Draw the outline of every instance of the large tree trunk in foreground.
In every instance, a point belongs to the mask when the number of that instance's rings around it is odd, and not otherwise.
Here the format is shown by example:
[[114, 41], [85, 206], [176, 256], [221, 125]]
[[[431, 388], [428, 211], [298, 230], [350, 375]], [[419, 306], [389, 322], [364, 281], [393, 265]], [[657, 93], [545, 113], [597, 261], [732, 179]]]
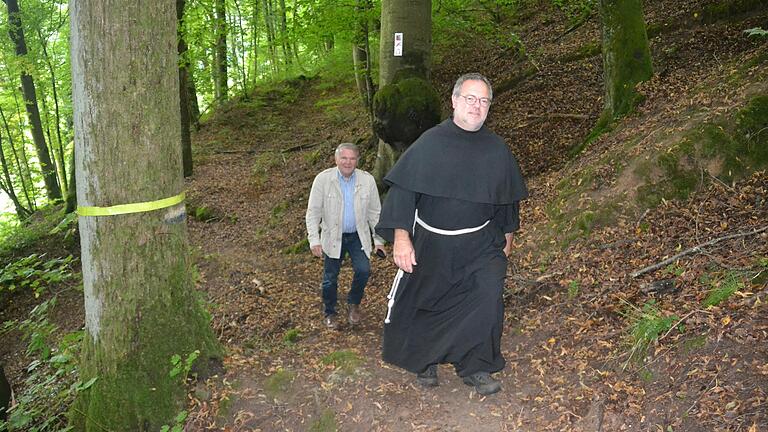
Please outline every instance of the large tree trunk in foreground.
[[[31, 75], [23, 68], [21, 75], [22, 92], [34, 142], [48, 198], [52, 200], [58, 200], [62, 198], [62, 194], [57, 177], [56, 167], [52, 162], [46, 143], [38, 106], [34, 81]], [[4, 0], [7, 6], [8, 13], [9, 35], [15, 46], [16, 56], [23, 57], [27, 55], [27, 48], [22, 26], [19, 8], [17, 0]]]
[[[85, 331], [80, 368], [82, 382], [97, 378], [91, 387], [81, 392], [72, 410], [73, 426], [80, 431], [158, 431], [185, 407], [185, 386], [179, 376], [169, 376], [172, 355], [185, 356], [198, 349], [204, 361], [218, 355], [216, 341], [193, 291], [185, 221], [184, 203], [155, 210], [109, 216], [79, 216], [85, 301]], [[78, 204], [83, 207], [106, 206], [154, 201], [178, 195], [184, 188], [181, 166], [176, 14], [174, 1], [146, 2], [131, 0], [80, 0], [70, 4], [73, 104]]]
[[650, 79], [653, 73], [651, 58], [645, 24], [643, 16], [641, 0], [600, 0], [600, 10], [602, 21], [602, 47], [604, 70], [605, 96], [604, 116], [607, 121], [623, 116], [633, 109], [639, 100], [639, 95], [636, 89], [636, 85], [641, 82]]

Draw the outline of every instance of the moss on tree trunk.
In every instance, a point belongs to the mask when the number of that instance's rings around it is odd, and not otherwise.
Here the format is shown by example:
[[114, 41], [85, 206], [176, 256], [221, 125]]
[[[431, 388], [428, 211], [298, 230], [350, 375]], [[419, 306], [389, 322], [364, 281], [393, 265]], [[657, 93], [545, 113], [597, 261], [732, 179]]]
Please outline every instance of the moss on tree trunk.
[[623, 116], [632, 110], [638, 102], [640, 97], [636, 89], [636, 85], [651, 78], [653, 71], [645, 24], [640, 0], [600, 0], [600, 10], [602, 21], [602, 48], [604, 68], [605, 98], [605, 115], [613, 119]]
[[[83, 381], [98, 378], [92, 386], [81, 393], [72, 410], [72, 423], [78, 431], [156, 431], [184, 408], [185, 387], [180, 377], [169, 377], [171, 355], [186, 355], [198, 349], [204, 361], [221, 355], [206, 316], [194, 293], [189, 263], [184, 204], [153, 211], [104, 217], [80, 216], [80, 224], [86, 321], [86, 330], [80, 374]], [[70, 4], [77, 193], [80, 206], [103, 206], [152, 201], [173, 196], [183, 191], [175, 4], [171, 1], [150, 4], [125, 0], [118, 1], [84, 0]]]

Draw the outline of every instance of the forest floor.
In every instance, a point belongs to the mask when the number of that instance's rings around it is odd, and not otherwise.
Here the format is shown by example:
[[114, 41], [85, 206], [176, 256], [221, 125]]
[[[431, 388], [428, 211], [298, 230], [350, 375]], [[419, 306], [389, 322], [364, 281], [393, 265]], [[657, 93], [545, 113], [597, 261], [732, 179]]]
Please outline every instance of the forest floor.
[[[218, 114], [196, 136], [198, 166], [189, 186], [192, 205], [212, 214], [189, 223], [192, 243], [199, 247], [201, 286], [210, 296], [217, 334], [228, 349], [225, 378], [193, 393], [193, 427], [230, 430], [455, 431], [649, 431], [768, 430], [768, 309], [768, 232], [763, 231], [768, 220], [768, 175], [762, 171], [731, 185], [712, 181], [684, 201], [669, 201], [641, 215], [625, 216], [574, 241], [564, 251], [551, 248], [551, 225], [544, 208], [553, 197], [557, 181], [632, 137], [659, 135], [680, 127], [681, 117], [693, 107], [708, 113], [730, 112], [754, 92], [766, 92], [764, 72], [749, 71], [742, 82], [721, 86], [740, 63], [765, 55], [766, 46], [747, 41], [740, 31], [766, 18], [766, 13], [706, 24], [694, 22], [694, 12], [707, 2], [660, 2], [646, 12], [653, 24], [679, 26], [653, 39], [657, 76], [643, 87], [646, 100], [615, 134], [602, 138], [575, 162], [566, 163], [567, 150], [586, 135], [600, 113], [600, 55], [593, 55], [574, 61], [557, 60], [598, 38], [596, 23], [590, 22], [557, 44], [553, 40], [566, 23], [529, 22], [520, 32], [535, 60], [479, 44], [439, 63], [433, 77], [447, 104], [452, 79], [467, 70], [487, 71], [497, 83], [535, 61], [537, 72], [512, 90], [497, 94], [488, 125], [508, 140], [530, 179], [531, 197], [524, 205], [522, 230], [517, 237], [505, 293], [506, 315], [502, 349], [509, 365], [499, 375], [504, 391], [484, 398], [462, 383], [447, 365], [440, 368], [440, 387], [420, 389], [412, 376], [379, 360], [387, 289], [396, 270], [391, 261], [375, 259], [363, 306], [365, 320], [359, 327], [328, 330], [323, 326], [319, 288], [323, 264], [305, 249], [304, 210], [313, 175], [332, 164], [332, 149], [342, 141], [363, 142], [363, 168], [371, 165], [375, 150], [366, 146], [366, 114], [342, 100], [355, 98], [347, 90], [322, 80], [301, 80], [261, 93]], [[634, 279], [630, 273], [701, 243], [736, 233], [743, 233]], [[734, 270], [748, 276], [735, 295], [715, 308], [701, 304], [713, 288], [729, 284]], [[645, 347], [630, 342], [633, 329], [667, 319], [674, 322]], [[340, 284], [342, 304], [352, 273], [346, 266]], [[638, 145], [654, 145], [651, 138]], [[608, 172], [605, 182], [616, 182]]]
[[[320, 293], [322, 263], [305, 248], [304, 212], [312, 178], [322, 169], [333, 166], [332, 151], [339, 142], [360, 141], [363, 151], [362, 168], [370, 168], [375, 151], [368, 143], [367, 117], [346, 85], [321, 78], [292, 80], [220, 108], [194, 136], [196, 171], [188, 181], [189, 234], [199, 274], [198, 288], [206, 293], [216, 333], [225, 348], [225, 374], [197, 384], [190, 394], [190, 416], [186, 430], [265, 431], [768, 431], [768, 206], [768, 173], [758, 172], [730, 184], [709, 180], [685, 200], [666, 201], [641, 215], [628, 213], [565, 244], [559, 243], [547, 210], [558, 193], [557, 184], [588, 164], [604, 177], [599, 194], [616, 187], [631, 190], [634, 184], [619, 184], [614, 162], [603, 158], [627, 141], [636, 140], [638, 146], [657, 146], [661, 136], [672, 135], [696, 112], [702, 116], [731, 113], [755, 93], [767, 94], [768, 44], [744, 37], [743, 30], [768, 23], [768, 10], [704, 23], [699, 13], [714, 1], [646, 2], [648, 26], [659, 30], [651, 40], [656, 76], [641, 88], [646, 100], [617, 130], [596, 140], [578, 159], [568, 161], [568, 150], [587, 136], [601, 109], [600, 53], [573, 58], [600, 38], [596, 18], [563, 37], [568, 21], [535, 15], [515, 29], [525, 45], [526, 56], [480, 38], [440, 49], [453, 54], [439, 60], [432, 77], [447, 107], [451, 83], [461, 73], [477, 69], [498, 83], [523, 73], [526, 78], [496, 97], [487, 124], [509, 142], [528, 179], [531, 196], [523, 205], [522, 224], [510, 262], [505, 291], [506, 308], [502, 350], [508, 366], [498, 375], [504, 391], [484, 398], [462, 383], [448, 366], [440, 367], [440, 386], [429, 390], [417, 386], [413, 376], [379, 360], [387, 293], [396, 269], [390, 260], [372, 259], [372, 273], [362, 306], [363, 324], [331, 331], [323, 326]], [[81, 328], [82, 293], [65, 290], [54, 319], [64, 330]], [[24, 375], [23, 342], [4, 332], [0, 354], [9, 359], [9, 373], [19, 387]], [[629, 274], [696, 246], [720, 238], [706, 247], [636, 278]], [[2, 313], [3, 320], [28, 314], [35, 299], [15, 298]], [[713, 308], [701, 305], [710, 293], [731, 284], [736, 292]], [[645, 345], [630, 342], [633, 336], [666, 319], [670, 322]], [[346, 264], [339, 282], [342, 308], [352, 273]], [[739, 79], [731, 79], [735, 70], [747, 64]], [[46, 245], [55, 255], [60, 245]]]

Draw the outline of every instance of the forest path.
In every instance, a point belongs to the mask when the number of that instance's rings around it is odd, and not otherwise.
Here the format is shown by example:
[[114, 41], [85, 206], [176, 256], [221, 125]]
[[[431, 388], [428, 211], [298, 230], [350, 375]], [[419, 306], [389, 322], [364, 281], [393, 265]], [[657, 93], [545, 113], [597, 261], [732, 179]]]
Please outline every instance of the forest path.
[[[514, 366], [499, 375], [507, 391], [482, 399], [447, 367], [440, 370], [441, 386], [435, 389], [417, 388], [412, 375], [382, 363], [379, 350], [387, 293], [396, 269], [390, 261], [375, 259], [363, 304], [364, 322], [355, 328], [345, 325], [339, 331], [327, 330], [322, 323], [320, 288], [322, 261], [311, 256], [305, 245], [296, 253], [283, 252], [305, 238], [303, 215], [312, 178], [323, 168], [332, 165], [332, 148], [343, 139], [335, 136], [333, 125], [318, 128], [313, 136], [331, 137], [309, 150], [283, 153], [269, 151], [301, 144], [291, 133], [299, 128], [270, 124], [271, 136], [249, 128], [240, 133], [270, 138], [258, 143], [258, 153], [248, 153], [255, 144], [247, 138], [229, 134], [226, 148], [206, 148], [189, 186], [190, 214], [210, 213], [211, 220], [203, 221], [190, 217], [190, 236], [201, 277], [200, 286], [207, 292], [214, 318], [214, 328], [227, 349], [225, 386], [220, 384], [202, 393], [194, 425], [229, 430], [296, 431], [313, 430], [370, 431], [421, 430], [444, 431], [511, 431], [527, 417], [519, 396], [527, 392], [513, 376], [519, 374]], [[313, 124], [328, 124], [328, 120], [299, 101], [291, 106], [295, 115], [291, 119], [315, 117]], [[345, 264], [340, 279], [341, 311], [351, 278], [351, 269]], [[503, 348], [508, 359], [514, 361], [513, 339], [505, 338]], [[261, 178], [260, 168], [268, 172], [267, 186]]]

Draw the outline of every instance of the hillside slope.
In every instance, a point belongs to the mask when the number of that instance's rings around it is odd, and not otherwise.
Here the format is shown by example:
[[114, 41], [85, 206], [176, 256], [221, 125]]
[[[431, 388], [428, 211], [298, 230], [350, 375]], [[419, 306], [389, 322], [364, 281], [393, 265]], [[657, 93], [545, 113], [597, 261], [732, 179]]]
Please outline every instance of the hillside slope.
[[[441, 388], [427, 391], [413, 387], [412, 378], [378, 360], [386, 291], [395, 268], [390, 262], [376, 261], [364, 308], [366, 319], [361, 328], [330, 332], [322, 328], [318, 286], [322, 264], [304, 252], [303, 210], [313, 174], [330, 165], [332, 147], [340, 141], [367, 141], [366, 119], [344, 86], [330, 87], [324, 79], [292, 82], [290, 86], [254, 95], [254, 103], [234, 105], [211, 121], [197, 137], [200, 164], [190, 184], [193, 207], [211, 211], [212, 219], [190, 221], [193, 242], [200, 247], [201, 286], [210, 294], [217, 331], [230, 350], [226, 380], [198, 393], [192, 422], [199, 427], [233, 430], [428, 430], [435, 431], [762, 430], [768, 428], [765, 406], [768, 375], [766, 364], [768, 241], [768, 177], [754, 165], [744, 166], [740, 174], [721, 178], [723, 156], [692, 152], [678, 155], [674, 166], [696, 168], [699, 180], [675, 197], [637, 200], [639, 188], [663, 189], [659, 182], [676, 180], [656, 162], [706, 125], [732, 125], [756, 97], [766, 94], [766, 42], [747, 39], [741, 30], [765, 23], [768, 13], [760, 8], [730, 17], [714, 15], [712, 1], [646, 2], [657, 75], [641, 88], [646, 98], [636, 112], [590, 145], [574, 160], [566, 155], [588, 135], [601, 109], [600, 58], [593, 49], [599, 33], [595, 17], [565, 37], [566, 19], [547, 9], [509, 26], [520, 35], [529, 56], [501, 48], [482, 37], [461, 39], [462, 47], [445, 47], [432, 76], [447, 106], [451, 82], [462, 72], [478, 69], [509, 88], [497, 94], [488, 124], [508, 139], [529, 177], [532, 195], [524, 207], [524, 223], [511, 264], [506, 294], [507, 320], [502, 348], [510, 365], [500, 374], [505, 392], [481, 399], [443, 368]], [[634, 278], [629, 274], [679, 253], [687, 255]], [[369, 165], [373, 154], [370, 148], [364, 157]], [[510, 80], [524, 71], [526, 79]], [[342, 288], [351, 276], [344, 272]]]

